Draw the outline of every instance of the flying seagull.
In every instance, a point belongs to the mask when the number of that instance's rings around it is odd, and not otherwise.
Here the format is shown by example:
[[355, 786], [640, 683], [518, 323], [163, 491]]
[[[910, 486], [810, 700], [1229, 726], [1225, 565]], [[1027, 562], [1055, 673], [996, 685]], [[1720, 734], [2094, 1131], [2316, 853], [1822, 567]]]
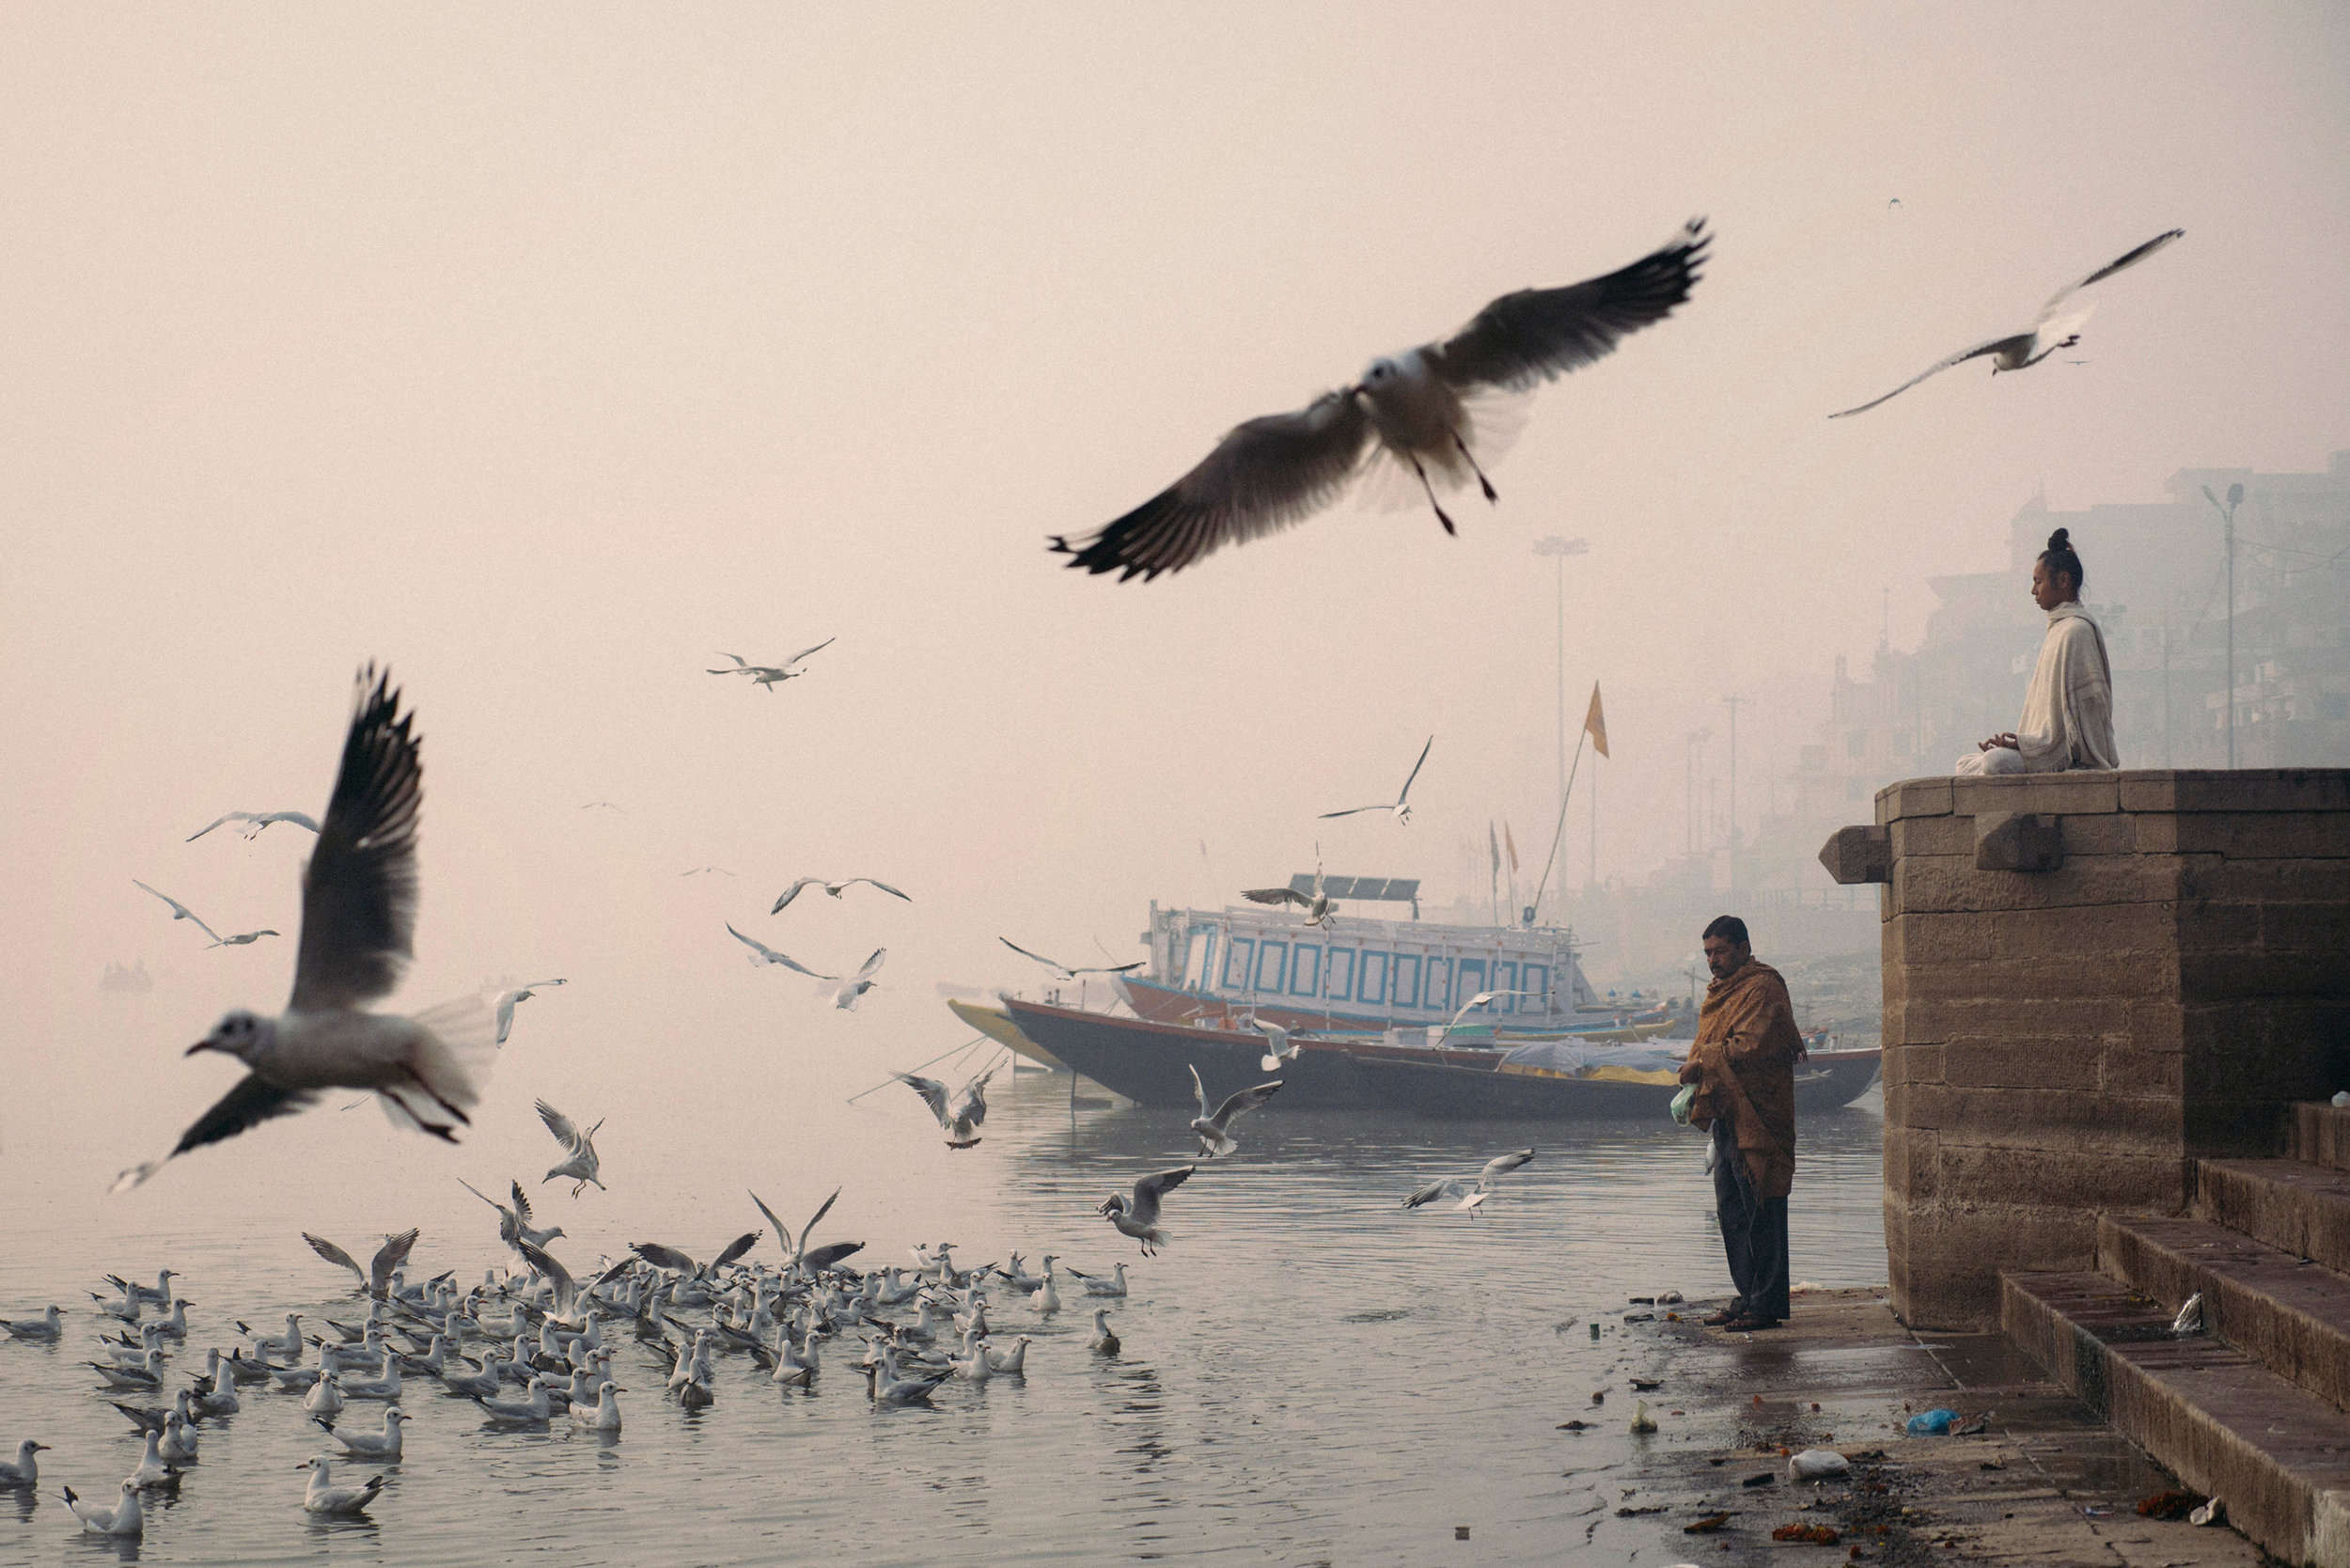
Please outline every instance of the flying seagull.
[[1118, 974], [1142, 967], [1147, 961], [1137, 961], [1124, 964], [1104, 966], [1073, 967], [1019, 947], [999, 935], [999, 941], [1012, 950], [1042, 964], [1054, 972], [1058, 978], [1065, 980], [1073, 980], [1082, 975], [1095, 973]]
[[691, 869], [680, 873], [681, 878], [699, 874], [720, 874], [733, 877], [737, 874], [728, 870], [712, 865], [706, 865]]
[[1458, 1199], [1457, 1210], [1474, 1213], [1480, 1209], [1503, 1178], [1535, 1159], [1536, 1150], [1529, 1148], [1499, 1155], [1487, 1162], [1474, 1180], [1446, 1179], [1427, 1184], [1405, 1197], [1402, 1207], [1417, 1208], [1440, 1199]]
[[713, 1275], [737, 1261], [754, 1247], [764, 1232], [755, 1231], [739, 1236], [726, 1246], [713, 1261], [705, 1265], [678, 1249], [657, 1243], [631, 1244], [631, 1250], [658, 1268], [673, 1270], [694, 1278], [703, 1278]]
[[733, 660], [733, 666], [708, 669], [708, 673], [715, 675], [744, 675], [750, 678], [754, 683], [771, 690], [776, 683], [806, 674], [796, 666], [814, 653], [830, 645], [836, 637], [796, 653], [776, 667], [749, 665], [739, 655], [721, 651], [719, 656]]
[[1323, 820], [1372, 811], [1387, 811], [1400, 825], [1408, 825], [1411, 818], [1411, 809], [1408, 804], [1408, 793], [1433, 745], [1433, 733], [1394, 802], [1320, 814]]
[[350, 1254], [335, 1244], [308, 1232], [303, 1232], [303, 1238], [322, 1260], [351, 1270], [359, 1280], [359, 1291], [382, 1301], [388, 1297], [392, 1274], [404, 1266], [420, 1231], [414, 1228], [402, 1233], [387, 1234], [368, 1269], [362, 1269]]
[[1324, 925], [1338, 909], [1325, 893], [1324, 874], [1318, 865], [1311, 894], [1300, 893], [1287, 886], [1244, 890], [1243, 896], [1249, 901], [1267, 905], [1295, 904], [1306, 911], [1308, 926]]
[[1943, 359], [1883, 396], [1828, 416], [1838, 419], [1873, 408], [1935, 374], [1972, 358], [1991, 355], [1994, 372], [2021, 370], [2078, 341], [2078, 333], [2094, 307], [2091, 305], [2059, 318], [2055, 312], [2073, 294], [2149, 257], [2183, 236], [2185, 230], [2174, 228], [2154, 237], [2056, 293], [2044, 304], [2031, 327], [1986, 340]]
[[834, 1006], [839, 1010], [854, 1011], [862, 996], [876, 985], [874, 977], [886, 959], [886, 949], [876, 949], [856, 973], [838, 984], [834, 994]]
[[227, 823], [237, 823], [240, 836], [248, 840], [257, 837], [270, 825], [280, 822], [295, 823], [316, 834], [320, 831], [320, 823], [306, 813], [288, 811], [258, 813], [235, 811], [224, 815], [188, 838], [191, 842]]
[[886, 894], [910, 902], [910, 897], [898, 889], [869, 877], [854, 877], [838, 882], [828, 882], [822, 878], [803, 876], [797, 879], [780, 896], [771, 910], [771, 915], [780, 913], [804, 890], [811, 886], [820, 886], [831, 898], [839, 899], [847, 887], [863, 882]]
[[1196, 1169], [1192, 1165], [1161, 1171], [1139, 1179], [1134, 1184], [1131, 1195], [1112, 1194], [1098, 1209], [1120, 1232], [1138, 1241], [1144, 1256], [1153, 1255], [1156, 1248], [1168, 1245], [1171, 1239], [1157, 1223], [1164, 1195], [1188, 1179]]
[[184, 905], [134, 878], [134, 885], [163, 901], [174, 911], [174, 920], [185, 919], [194, 923], [212, 940], [207, 947], [248, 945], [262, 937], [280, 934], [272, 929], [223, 936]]
[[756, 964], [778, 964], [810, 977], [825, 980], [838, 980], [839, 977], [820, 974], [801, 964], [784, 954], [770, 949], [736, 930], [728, 922], [727, 929], [738, 939], [753, 949], [752, 962]]
[[499, 1234], [502, 1242], [518, 1251], [524, 1244], [542, 1248], [555, 1239], [566, 1236], [562, 1227], [537, 1229], [532, 1227], [533, 1212], [527, 1196], [515, 1179], [510, 1183], [511, 1206], [500, 1203], [459, 1177], [462, 1185], [494, 1208], [499, 1214]]
[[814, 1248], [807, 1247], [808, 1238], [817, 1223], [823, 1219], [838, 1200], [840, 1190], [837, 1187], [795, 1235], [755, 1193], [750, 1194], [756, 1205], [776, 1231], [778, 1246], [785, 1250], [784, 1266], [787, 1272], [802, 1269], [810, 1276], [862, 1249], [865, 1244], [858, 1242], [836, 1243]]
[[968, 1149], [981, 1140], [978, 1130], [986, 1117], [985, 1088], [1002, 1063], [1001, 1059], [967, 1082], [959, 1094], [951, 1095], [946, 1084], [938, 1080], [900, 1071], [893, 1076], [915, 1090], [923, 1099], [947, 1135], [946, 1143], [949, 1149]]
[[572, 1121], [542, 1099], [535, 1102], [535, 1108], [545, 1126], [565, 1150], [565, 1160], [552, 1167], [541, 1182], [569, 1177], [573, 1180], [572, 1197], [578, 1196], [590, 1182], [602, 1190], [608, 1190], [599, 1178], [600, 1161], [591, 1140], [603, 1123], [603, 1120], [582, 1132]]
[[509, 1038], [515, 1007], [522, 1001], [529, 999], [539, 989], [563, 985], [568, 981], [560, 978], [533, 982], [499, 993], [494, 1000], [495, 1028], [495, 1043], [502, 1046]]
[[248, 1069], [246, 1076], [185, 1132], [170, 1153], [123, 1172], [115, 1190], [143, 1183], [172, 1157], [308, 1106], [330, 1086], [373, 1090], [393, 1121], [453, 1142], [494, 1056], [494, 1015], [477, 994], [412, 1017], [367, 1011], [361, 1005], [390, 994], [413, 952], [421, 768], [412, 714], [399, 713], [400, 694], [369, 665], [359, 671], [354, 707], [322, 829], [303, 878], [303, 916], [293, 987], [286, 1010], [274, 1018], [233, 1011], [185, 1054], [212, 1051], [235, 1058]]
[[1253, 418], [1231, 430], [1203, 462], [1168, 488], [1077, 545], [1057, 535], [1050, 547], [1094, 574], [1119, 570], [1123, 580], [1180, 570], [1226, 544], [1241, 543], [1303, 521], [1334, 501], [1357, 477], [1385, 459], [1413, 474], [1448, 535], [1457, 530], [1436, 496], [1436, 483], [1457, 488], [1474, 477], [1489, 502], [1497, 495], [1476, 453], [1497, 457], [1502, 438], [1516, 423], [1513, 402], [1541, 384], [1605, 356], [1629, 333], [1662, 320], [1687, 298], [1710, 243], [1701, 219], [1693, 219], [1662, 248], [1619, 271], [1563, 288], [1521, 290], [1494, 300], [1454, 336], [1372, 361], [1359, 383], [1325, 393], [1301, 411]]
[[1210, 1114], [1208, 1098], [1196, 1066], [1190, 1066], [1200, 1113], [1188, 1125], [1200, 1140], [1200, 1156], [1210, 1158], [1236, 1152], [1238, 1145], [1229, 1135], [1229, 1126], [1239, 1115], [1261, 1106], [1281, 1089], [1284, 1081], [1277, 1079], [1232, 1093]]

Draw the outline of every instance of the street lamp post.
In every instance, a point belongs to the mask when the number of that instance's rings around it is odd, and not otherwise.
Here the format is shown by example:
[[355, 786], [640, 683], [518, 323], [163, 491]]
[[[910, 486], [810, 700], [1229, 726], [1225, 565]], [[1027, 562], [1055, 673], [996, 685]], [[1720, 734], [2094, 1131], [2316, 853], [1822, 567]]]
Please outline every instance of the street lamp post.
[[[1557, 617], [1558, 790], [1560, 816], [1563, 821], [1567, 785], [1567, 708], [1564, 677], [1564, 618], [1563, 566], [1565, 557], [1587, 554], [1589, 547], [1587, 541], [1579, 538], [1570, 540], [1548, 535], [1532, 544], [1534, 555], [1555, 558], [1556, 565]], [[1563, 867], [1560, 881], [1564, 886]]]
[[1696, 849], [1696, 816], [1694, 808], [1694, 753], [1696, 746], [1709, 740], [1712, 734], [1710, 728], [1700, 728], [1686, 734], [1684, 796], [1684, 855], [1694, 856]]
[[2223, 516], [2227, 578], [2226, 666], [2226, 725], [2227, 766], [2232, 770], [2236, 767], [2234, 651], [2233, 621], [2235, 610], [2233, 539], [2233, 517], [2245, 493], [2245, 486], [2239, 482], [2230, 484], [2224, 507], [2208, 485], [2201, 487], [2206, 498]]
[[1734, 892], [1737, 886], [1737, 866], [1739, 848], [1736, 783], [1736, 743], [1737, 709], [1748, 699], [1737, 695], [1725, 695], [1721, 699], [1731, 710], [1729, 739], [1729, 818], [1730, 887]]

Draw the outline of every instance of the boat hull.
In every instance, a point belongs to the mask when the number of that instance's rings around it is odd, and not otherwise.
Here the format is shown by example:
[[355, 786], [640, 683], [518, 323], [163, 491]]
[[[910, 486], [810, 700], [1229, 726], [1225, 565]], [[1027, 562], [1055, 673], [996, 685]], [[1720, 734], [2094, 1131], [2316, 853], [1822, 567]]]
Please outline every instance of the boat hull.
[[[1291, 1030], [1380, 1032], [1398, 1024], [1412, 1029], [1442, 1026], [1398, 1019], [1386, 1012], [1366, 1013], [1286, 1005], [1265, 1000], [1233, 1001], [1125, 975], [1118, 980], [1128, 1005], [1145, 1021], [1185, 1027], [1204, 1022], [1224, 1029], [1246, 1029], [1251, 1016]], [[1478, 1015], [1487, 1025], [1498, 1022], [1504, 1034], [1582, 1035], [1630, 1040], [1650, 1037], [1692, 1021], [1685, 1011], [1677, 1017], [1659, 1006], [1614, 1014], [1532, 1014]]]
[[[1678, 1086], [1496, 1071], [1459, 1065], [1407, 1062], [1355, 1053], [1353, 1060], [1358, 1077], [1376, 1091], [1380, 1103], [1391, 1109], [1437, 1120], [1569, 1120], [1668, 1118]], [[1812, 1054], [1796, 1064], [1795, 1107], [1800, 1116], [1849, 1105], [1877, 1081], [1881, 1054], [1876, 1050]]]
[[1003, 1044], [1024, 1058], [1051, 1071], [1068, 1071], [1066, 1065], [1028, 1039], [1010, 1019], [1005, 1010], [949, 998], [947, 1005], [964, 1023]]

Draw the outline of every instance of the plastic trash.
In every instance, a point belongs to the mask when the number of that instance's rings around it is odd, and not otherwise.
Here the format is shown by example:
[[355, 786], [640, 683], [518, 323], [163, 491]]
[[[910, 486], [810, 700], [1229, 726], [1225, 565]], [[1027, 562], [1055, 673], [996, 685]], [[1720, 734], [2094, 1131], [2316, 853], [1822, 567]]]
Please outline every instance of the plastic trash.
[[1938, 1408], [1911, 1418], [1906, 1424], [1906, 1434], [1913, 1436], [1925, 1435], [1947, 1435], [1960, 1419], [1958, 1411], [1947, 1408]]
[[2218, 1497], [2214, 1497], [2188, 1514], [2188, 1524], [2195, 1526], [2209, 1526], [2222, 1522], [2225, 1514], [2225, 1505]]
[[2203, 1326], [2201, 1295], [2199, 1292], [2191, 1294], [2182, 1306], [2170, 1325], [2170, 1333], [2177, 1338], [2201, 1333]]
[[2350, 1090], [2342, 1090], [2335, 1093], [2331, 1099], [2331, 1105], [2337, 1108], [2350, 1107]]
[[1649, 1413], [1645, 1401], [1637, 1401], [1636, 1413], [1630, 1424], [1630, 1430], [1635, 1434], [1653, 1434], [1658, 1430], [1657, 1423]]
[[1852, 1466], [1846, 1456], [1833, 1450], [1819, 1449], [1809, 1449], [1794, 1454], [1789, 1460], [1788, 1470], [1791, 1481], [1812, 1481], [1849, 1474]]
[[[1686, 1127], [1690, 1121], [1690, 1109], [1699, 1086], [1693, 1083], [1684, 1086], [1676, 1093], [1670, 1104], [1670, 1113], [1676, 1123]], [[2339, 1099], [2337, 1103], [2350, 1103], [2350, 1098]]]

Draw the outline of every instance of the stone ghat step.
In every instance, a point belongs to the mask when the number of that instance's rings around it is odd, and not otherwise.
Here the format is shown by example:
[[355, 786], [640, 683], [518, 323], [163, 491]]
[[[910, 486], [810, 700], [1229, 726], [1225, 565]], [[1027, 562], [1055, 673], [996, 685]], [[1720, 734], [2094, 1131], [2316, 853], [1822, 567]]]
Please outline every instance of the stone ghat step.
[[2281, 1377], [2339, 1408], [2350, 1409], [2350, 1278], [2221, 1226], [2192, 1219], [2126, 1219], [2107, 1215], [2099, 1220], [2097, 1256], [2104, 1272], [2175, 1310], [2190, 1294], [2201, 1293], [2205, 1328]]
[[2002, 1274], [2002, 1326], [2011, 1339], [2113, 1426], [2197, 1490], [2223, 1498], [2230, 1522], [2268, 1551], [2291, 1563], [2350, 1568], [2350, 1416], [2285, 1381], [2236, 1348], [2208, 1335], [2175, 1340], [2168, 1333], [2171, 1309], [2101, 1274], [2088, 1273]]
[[2195, 1216], [2238, 1231], [2283, 1252], [2309, 1259], [2334, 1271], [2350, 1275], [2350, 1173], [2290, 1159], [2199, 1161]]
[[2333, 1169], [2350, 1171], [2350, 1107], [2336, 1107], [2324, 1102], [2296, 1102], [2290, 1107], [2289, 1144], [2288, 1152], [2295, 1159]]

